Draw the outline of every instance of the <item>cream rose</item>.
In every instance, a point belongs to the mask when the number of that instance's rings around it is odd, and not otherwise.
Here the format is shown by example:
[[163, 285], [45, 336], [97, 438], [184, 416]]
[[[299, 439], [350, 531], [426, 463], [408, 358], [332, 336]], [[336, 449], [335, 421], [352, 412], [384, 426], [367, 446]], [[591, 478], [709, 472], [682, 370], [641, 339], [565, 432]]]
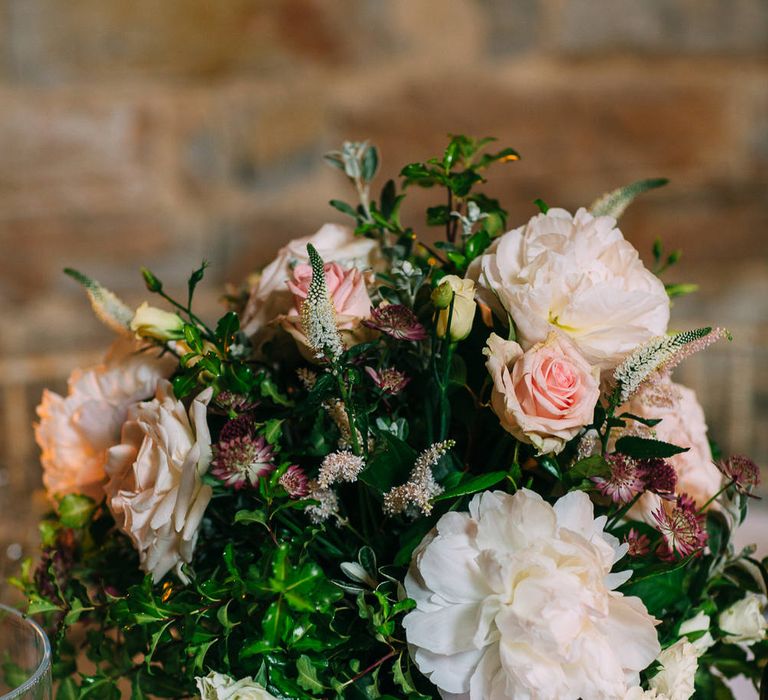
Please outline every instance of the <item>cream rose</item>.
[[204, 677], [199, 677], [195, 679], [200, 696], [200, 700], [277, 700], [274, 696], [269, 693], [249, 676], [239, 680], [233, 679], [227, 675], [213, 672]]
[[684, 639], [677, 642], [660, 653], [657, 660], [661, 663], [661, 670], [649, 680], [650, 687], [669, 700], [687, 700], [694, 694], [694, 681], [698, 663], [698, 652], [695, 646]]
[[[662, 420], [652, 430], [638, 429], [662, 441], [689, 448], [687, 452], [676, 455], [667, 460], [674, 467], [677, 474], [677, 493], [686, 493], [701, 507], [721, 488], [722, 476], [714, 463], [707, 435], [707, 427], [703, 410], [698, 401], [695, 392], [689, 388], [666, 379], [660, 385], [651, 385], [637, 393], [628, 403], [620, 408], [617, 413], [628, 412], [644, 418]], [[662, 503], [656, 494], [645, 493], [630, 512], [630, 516], [653, 523], [651, 515]]]
[[563, 334], [555, 331], [550, 333], [544, 342], [534, 345], [525, 353], [517, 342], [504, 340], [494, 333], [489, 337], [484, 353], [487, 357], [486, 366], [493, 380], [491, 404], [503, 427], [521, 441], [533, 444], [540, 453], [559, 453], [568, 441], [577, 435], [581, 429], [592, 421], [595, 406], [599, 397], [599, 369], [588, 364], [571, 340]]
[[380, 250], [378, 242], [371, 239], [356, 236], [350, 228], [334, 224], [325, 224], [314, 235], [293, 240], [280, 250], [275, 260], [265, 267], [252, 290], [243, 315], [241, 326], [247, 335], [254, 336], [264, 329], [270, 321], [281, 315], [288, 313], [293, 304], [293, 297], [286, 284], [291, 277], [292, 271], [297, 264], [308, 264], [307, 243], [312, 243], [325, 262], [336, 262], [345, 267], [354, 267], [363, 270], [376, 266], [380, 258]]
[[669, 300], [662, 282], [645, 268], [634, 248], [627, 242], [611, 217], [594, 217], [583, 208], [573, 216], [563, 209], [552, 209], [533, 218], [527, 224], [500, 237], [470, 272], [484, 291], [482, 297], [505, 321], [509, 313], [515, 324], [520, 342], [524, 349], [544, 340], [552, 328], [558, 328], [569, 335], [589, 362], [603, 369], [613, 368], [633, 349], [651, 338], [666, 333], [669, 316]]
[[[369, 328], [362, 325], [362, 321], [370, 317], [372, 305], [367, 290], [366, 275], [355, 267], [346, 269], [338, 263], [332, 262], [324, 265], [325, 279], [328, 292], [335, 311], [335, 321], [345, 346], [349, 347], [369, 339], [372, 334]], [[301, 314], [302, 305], [306, 299], [312, 277], [311, 265], [301, 264], [294, 268], [292, 278], [287, 285], [293, 296], [293, 306], [289, 313], [278, 317], [279, 325], [292, 336], [308, 359], [312, 359], [315, 354], [309, 347], [302, 327]]]
[[551, 506], [537, 494], [524, 488], [512, 496], [502, 492], [487, 492], [473, 496], [467, 512], [447, 512], [417, 548], [405, 583], [406, 594], [416, 602], [416, 608], [405, 616], [403, 624], [414, 661], [445, 698], [469, 700], [536, 698], [540, 700], [610, 700], [623, 697], [631, 685], [639, 685], [639, 675], [660, 653], [654, 621], [639, 598], [625, 596], [613, 590], [629, 578], [630, 572], [610, 573], [615, 563], [624, 556], [627, 547], [603, 530], [605, 517], [595, 519], [588, 495], [572, 491]]
[[160, 381], [154, 400], [136, 405], [123, 427], [121, 443], [109, 449], [106, 469], [109, 479], [106, 486], [107, 502], [118, 527], [130, 537], [139, 554], [141, 569], [152, 574], [155, 584], [172, 569], [184, 583], [190, 582], [181, 569], [182, 564], [191, 562], [197, 538], [198, 528], [211, 496], [211, 486], [203, 485], [200, 478], [208, 469], [212, 456], [210, 433], [206, 421], [207, 405], [212, 395], [212, 389], [208, 388], [195, 398], [188, 414], [181, 402], [174, 398], [170, 382]]
[[105, 467], [108, 449], [119, 441], [121, 427], [131, 405], [154, 394], [158, 381], [170, 374], [172, 365], [168, 358], [159, 359], [156, 351], [140, 352], [142, 346], [130, 340], [120, 339], [115, 343], [103, 362], [91, 368], [74, 370], [69, 379], [67, 396], [63, 397], [46, 389], [36, 412], [40, 420], [35, 426], [35, 438], [42, 451], [43, 481], [51, 499], [69, 494], [83, 494], [99, 502], [104, 498], [103, 486], [106, 480]]
[[462, 279], [455, 275], [446, 275], [432, 293], [432, 302], [438, 309], [436, 323], [436, 333], [438, 337], [444, 338], [448, 329], [448, 322], [450, 317], [450, 337], [452, 341], [459, 341], [465, 339], [471, 331], [477, 306], [475, 299], [475, 283], [469, 279]]
[[724, 611], [719, 617], [718, 623], [721, 630], [726, 634], [724, 641], [731, 644], [740, 643], [750, 645], [766, 638], [766, 632], [768, 628], [768, 622], [765, 615], [768, 602], [765, 595], [748, 592], [743, 598]]
[[680, 625], [679, 632], [680, 636], [687, 635], [693, 635], [697, 633], [703, 633], [691, 642], [699, 655], [703, 654], [716, 643], [710, 631], [710, 617], [701, 611], [693, 617], [685, 621]]

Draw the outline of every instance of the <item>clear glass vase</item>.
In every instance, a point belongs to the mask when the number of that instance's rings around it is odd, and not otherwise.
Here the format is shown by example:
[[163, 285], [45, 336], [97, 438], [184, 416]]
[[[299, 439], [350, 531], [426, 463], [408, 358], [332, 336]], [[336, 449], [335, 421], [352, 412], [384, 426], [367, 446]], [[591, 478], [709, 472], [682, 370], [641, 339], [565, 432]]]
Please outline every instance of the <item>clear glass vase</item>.
[[0, 605], [0, 700], [52, 700], [51, 653], [49, 642], [43, 630], [32, 620], [23, 616], [16, 610]]

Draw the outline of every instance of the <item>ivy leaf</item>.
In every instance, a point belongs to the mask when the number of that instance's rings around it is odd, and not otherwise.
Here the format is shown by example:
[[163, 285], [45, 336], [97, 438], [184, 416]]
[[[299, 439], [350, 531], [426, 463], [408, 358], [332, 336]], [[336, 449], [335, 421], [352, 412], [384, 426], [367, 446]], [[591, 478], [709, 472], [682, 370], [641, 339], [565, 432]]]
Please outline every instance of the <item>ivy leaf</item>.
[[685, 448], [661, 441], [652, 439], [635, 436], [626, 436], [617, 440], [615, 448], [617, 452], [636, 459], [666, 458], [689, 451], [690, 448]]
[[506, 478], [508, 472], [502, 471], [496, 471], [471, 478], [459, 485], [435, 497], [433, 501], [437, 502], [471, 494], [488, 489]]
[[302, 654], [299, 658], [296, 664], [297, 674], [297, 682], [301, 688], [315, 694], [319, 694], [324, 690], [324, 686], [319, 680], [316, 669], [312, 664], [308, 656]]

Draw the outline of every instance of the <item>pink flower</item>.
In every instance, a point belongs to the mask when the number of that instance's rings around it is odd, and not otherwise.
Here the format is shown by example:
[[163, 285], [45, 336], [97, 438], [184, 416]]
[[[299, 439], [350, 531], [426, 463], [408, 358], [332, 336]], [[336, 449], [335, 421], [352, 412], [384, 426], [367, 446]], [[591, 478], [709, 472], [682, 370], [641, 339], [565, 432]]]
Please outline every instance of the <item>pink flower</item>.
[[258, 482], [259, 478], [267, 475], [274, 470], [274, 451], [262, 436], [256, 435], [252, 420], [246, 415], [228, 422], [222, 429], [218, 443], [214, 448], [214, 456], [211, 473], [228, 485], [238, 490], [248, 483], [254, 487]]
[[601, 494], [609, 496], [614, 503], [621, 504], [626, 504], [645, 490], [646, 486], [644, 479], [644, 474], [637, 461], [619, 453], [606, 456], [611, 468], [611, 473], [609, 477], [592, 477]]
[[411, 309], [401, 304], [384, 304], [372, 310], [370, 319], [363, 321], [364, 325], [384, 333], [398, 340], [420, 341], [427, 338], [427, 333], [425, 328], [419, 321]]
[[486, 364], [494, 383], [491, 401], [492, 408], [501, 421], [502, 427], [521, 441], [533, 444], [540, 453], [557, 453], [586, 425], [592, 421], [595, 406], [599, 397], [599, 369], [590, 366], [570, 339], [560, 332], [552, 331], [544, 342], [536, 344], [524, 353], [521, 347], [515, 342], [504, 340], [496, 334], [491, 334], [484, 352], [487, 358]]
[[703, 549], [707, 541], [707, 533], [703, 524], [703, 516], [696, 512], [691, 500], [683, 496], [679, 497], [676, 506], [668, 511], [663, 506], [652, 513], [659, 531], [663, 535], [666, 548], [662, 548], [659, 554], [663, 559], [674, 552], [683, 557], [687, 556]]
[[290, 465], [279, 479], [278, 482], [285, 490], [291, 498], [296, 499], [305, 498], [309, 492], [308, 479], [302, 468], [296, 465]]
[[641, 534], [633, 528], [628, 532], [625, 541], [628, 546], [627, 554], [632, 558], [646, 556], [650, 551], [650, 540], [647, 535]]
[[[371, 316], [371, 301], [366, 288], [366, 276], [355, 267], [346, 269], [337, 263], [331, 262], [324, 265], [327, 289], [336, 314], [336, 324], [341, 334], [345, 346], [349, 347], [368, 340], [372, 333], [361, 322]], [[297, 342], [302, 353], [310, 360], [314, 360], [315, 354], [309, 346], [302, 328], [301, 309], [306, 298], [312, 277], [311, 265], [299, 264], [293, 269], [293, 278], [286, 283], [293, 296], [293, 308], [285, 315], [278, 317], [277, 321]]]
[[365, 371], [371, 378], [376, 386], [385, 394], [395, 395], [401, 392], [410, 382], [410, 378], [404, 373], [394, 368], [384, 368], [378, 372], [374, 368], [366, 366]]
[[760, 474], [759, 467], [750, 458], [740, 455], [736, 455], [720, 461], [716, 465], [726, 478], [734, 484], [738, 490], [744, 493], [750, 493], [760, 482]]

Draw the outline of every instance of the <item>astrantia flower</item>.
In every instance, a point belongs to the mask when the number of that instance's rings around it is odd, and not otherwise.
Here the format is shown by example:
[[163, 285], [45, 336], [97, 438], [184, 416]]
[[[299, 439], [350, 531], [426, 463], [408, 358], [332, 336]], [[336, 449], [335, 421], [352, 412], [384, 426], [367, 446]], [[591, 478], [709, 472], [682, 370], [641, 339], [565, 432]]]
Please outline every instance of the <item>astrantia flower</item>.
[[247, 396], [226, 391], [221, 391], [215, 398], [213, 402], [217, 408], [228, 414], [242, 414], [252, 410], [257, 406], [257, 403], [249, 400]]
[[611, 469], [610, 477], [593, 477], [592, 480], [603, 495], [610, 497], [613, 502], [619, 504], [626, 504], [645, 490], [645, 483], [643, 477], [643, 471], [636, 460], [616, 452], [606, 457]]
[[365, 367], [365, 371], [371, 378], [376, 386], [384, 393], [392, 395], [400, 393], [410, 381], [410, 378], [403, 372], [394, 368], [384, 368], [378, 372], [373, 367]]
[[605, 517], [594, 519], [591, 501], [584, 492], [570, 492], [552, 507], [537, 494], [524, 488], [511, 496], [501, 492], [486, 492], [472, 497], [468, 512], [447, 512], [417, 548], [405, 584], [406, 594], [416, 601], [416, 609], [405, 616], [403, 623], [416, 665], [438, 687], [443, 697], [471, 700], [518, 700], [525, 697], [540, 700], [612, 700], [623, 697], [630, 686], [639, 684], [639, 673], [653, 661], [660, 649], [652, 618], [639, 598], [627, 597], [613, 590], [629, 578], [630, 572], [611, 573], [612, 566], [624, 555], [625, 547], [603, 530]]
[[665, 460], [659, 458], [642, 460], [642, 469], [644, 477], [646, 489], [658, 495], [667, 500], [675, 500], [675, 490], [677, 483], [677, 474], [673, 466]]
[[200, 700], [277, 700], [250, 676], [238, 680], [234, 679], [226, 675], [214, 672], [210, 672], [207, 676], [194, 678], [200, 695]]
[[736, 455], [723, 460], [718, 461], [716, 465], [726, 478], [733, 483], [740, 492], [749, 493], [760, 483], [760, 471], [758, 466], [750, 458], [740, 455]]
[[427, 335], [425, 327], [420, 323], [411, 309], [406, 306], [398, 304], [384, 304], [372, 310], [370, 318], [363, 321], [364, 325], [372, 329], [377, 330], [398, 340], [417, 341], [426, 339]]
[[504, 322], [510, 315], [516, 325], [519, 341], [524, 349], [544, 340], [554, 327], [568, 334], [590, 363], [604, 369], [613, 368], [638, 345], [666, 332], [670, 310], [670, 302], [662, 282], [645, 268], [636, 250], [624, 238], [613, 217], [595, 217], [582, 208], [573, 215], [562, 209], [550, 208], [547, 213], [535, 216], [527, 224], [500, 237], [468, 271], [484, 291], [484, 298]]
[[211, 487], [202, 483], [201, 477], [207, 470], [211, 460], [211, 440], [206, 418], [212, 389], [208, 388], [196, 397], [187, 413], [184, 404], [174, 397], [171, 384], [163, 379], [158, 386], [155, 399], [137, 405], [122, 430], [121, 443], [109, 449], [106, 468], [109, 480], [105, 488], [108, 505], [118, 527], [129, 536], [138, 552], [142, 570], [151, 573], [156, 584], [172, 568], [183, 582], [188, 583], [181, 566], [192, 561], [199, 526], [212, 494]]
[[650, 551], [650, 540], [647, 535], [641, 534], [633, 528], [631, 528], [626, 537], [625, 542], [628, 548], [626, 553], [631, 557], [639, 557], [646, 556]]
[[677, 552], [680, 556], [685, 557], [704, 548], [707, 541], [707, 533], [704, 527], [702, 516], [695, 511], [695, 506], [691, 507], [692, 502], [685, 499], [678, 498], [677, 505], [669, 510], [661, 507], [653, 513], [659, 532], [663, 535], [665, 544], [671, 552]]
[[247, 416], [242, 416], [228, 422], [222, 429], [219, 441], [215, 447], [211, 473], [229, 486], [239, 489], [248, 484], [255, 487], [260, 477], [266, 476], [274, 470], [274, 450], [262, 436], [255, 434], [252, 420]]
[[683, 638], [660, 653], [658, 659], [661, 665], [661, 670], [653, 677], [649, 681], [650, 686], [669, 700], [688, 700], [694, 694], [694, 679], [698, 663], [698, 653], [695, 646]]
[[305, 497], [309, 494], [308, 479], [303, 469], [296, 465], [290, 465], [280, 477], [278, 481], [279, 485], [283, 487], [291, 498], [296, 499], [300, 499]]

